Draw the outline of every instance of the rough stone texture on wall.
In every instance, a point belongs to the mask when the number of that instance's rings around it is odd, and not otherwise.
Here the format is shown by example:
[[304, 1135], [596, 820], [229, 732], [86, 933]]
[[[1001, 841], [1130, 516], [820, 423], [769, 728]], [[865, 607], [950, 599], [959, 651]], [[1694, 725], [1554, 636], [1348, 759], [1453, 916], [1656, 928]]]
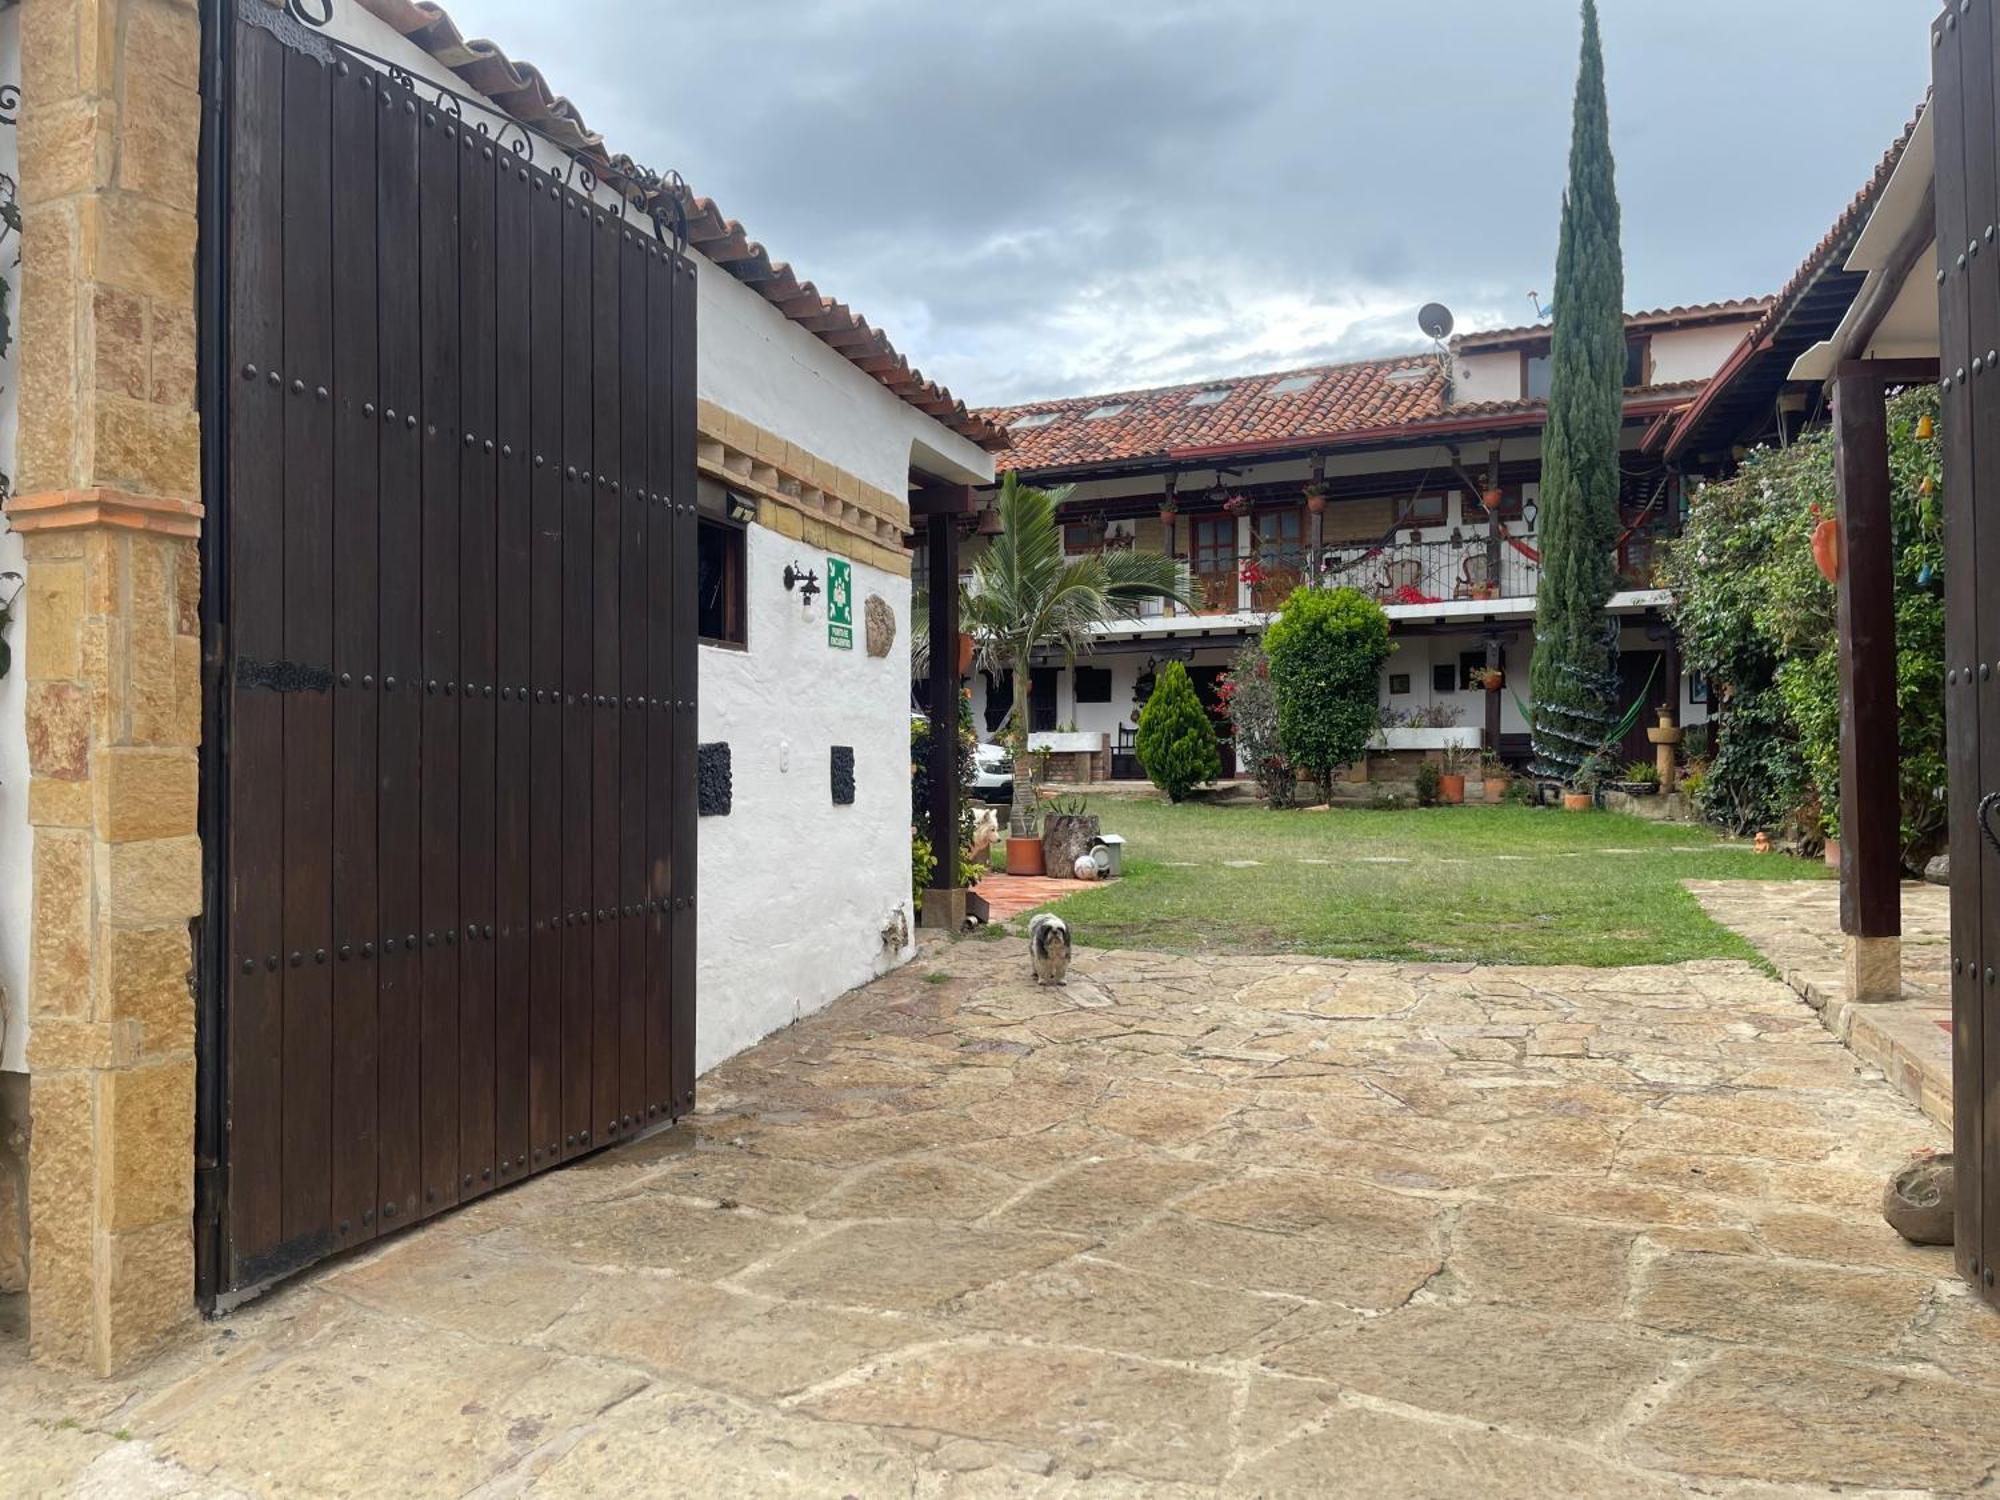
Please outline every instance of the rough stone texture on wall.
[[878, 595], [869, 595], [865, 602], [866, 647], [869, 657], [886, 657], [894, 644], [897, 630], [896, 617], [892, 607]]
[[189, 920], [199, 909], [201, 860], [196, 821], [200, 709], [199, 423], [194, 404], [199, 22], [188, 0], [23, 0], [19, 199], [24, 216], [19, 471], [7, 517], [27, 550], [29, 809], [35, 832], [28, 1004], [31, 1132], [28, 1181], [30, 1342], [37, 1357], [110, 1371], [142, 1355], [191, 1311], [194, 1076]]

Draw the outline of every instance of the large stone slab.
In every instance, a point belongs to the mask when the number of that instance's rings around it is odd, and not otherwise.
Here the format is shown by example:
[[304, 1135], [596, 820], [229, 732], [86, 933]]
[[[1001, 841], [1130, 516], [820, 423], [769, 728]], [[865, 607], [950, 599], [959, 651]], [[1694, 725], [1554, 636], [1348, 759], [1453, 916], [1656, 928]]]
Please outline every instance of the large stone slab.
[[1610, 1423], [1638, 1393], [1662, 1378], [1677, 1352], [1669, 1342], [1636, 1335], [1617, 1327], [1494, 1307], [1411, 1306], [1365, 1322], [1310, 1334], [1283, 1344], [1263, 1359], [1267, 1366], [1438, 1413], [1576, 1437]]
[[1071, 1464], [1120, 1470], [1139, 1478], [1214, 1484], [1228, 1465], [1233, 1379], [1092, 1352], [957, 1342], [893, 1359], [860, 1379], [818, 1392], [802, 1403], [802, 1409], [839, 1422], [939, 1433], [953, 1433], [1048, 1450]]
[[1701, 1334], [1713, 1339], [1868, 1357], [1888, 1355], [1925, 1305], [1934, 1284], [1919, 1277], [1731, 1255], [1672, 1255], [1646, 1267], [1632, 1304], [1633, 1319], [1668, 1332]]
[[744, 1289], [775, 1297], [811, 1301], [834, 1307], [858, 1307], [922, 1313], [938, 1311], [969, 1291], [1067, 1258], [1085, 1247], [1086, 1241], [1066, 1236], [992, 1228], [902, 1223], [867, 1224], [840, 1227], [743, 1278]]
[[1997, 1462], [1991, 1424], [1992, 1394], [1945, 1380], [1905, 1375], [1886, 1368], [1833, 1362], [1759, 1349], [1731, 1349], [1694, 1374], [1635, 1429], [1626, 1447], [1635, 1461], [1694, 1475], [1963, 1494], [1990, 1477]]

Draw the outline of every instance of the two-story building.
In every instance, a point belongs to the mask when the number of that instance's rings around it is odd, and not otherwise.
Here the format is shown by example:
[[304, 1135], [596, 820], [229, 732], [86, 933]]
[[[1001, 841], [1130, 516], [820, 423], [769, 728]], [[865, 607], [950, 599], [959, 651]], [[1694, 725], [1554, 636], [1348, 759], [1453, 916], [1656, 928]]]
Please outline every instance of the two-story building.
[[[1000, 465], [1039, 485], [1073, 487], [1063, 512], [1070, 551], [1132, 546], [1184, 559], [1199, 607], [1193, 614], [1164, 606], [1103, 630], [1088, 657], [1038, 666], [1031, 692], [1032, 730], [1069, 749], [1103, 738], [1115, 777], [1139, 775], [1131, 750], [1137, 718], [1161, 662], [1181, 659], [1210, 702], [1230, 657], [1303, 582], [1355, 587], [1383, 602], [1398, 646], [1382, 674], [1382, 707], [1391, 723], [1470, 726], [1513, 761], [1528, 755], [1527, 682], [1539, 568], [1538, 500], [1548, 388], [1550, 327], [1539, 324], [1460, 336], [1422, 353], [1192, 384], [1032, 403], [983, 413], [1013, 434]], [[1640, 450], [1649, 426], [1693, 400], [1771, 305], [1766, 298], [1642, 312], [1630, 316], [1618, 590], [1607, 607], [1620, 622], [1620, 670], [1627, 702], [1644, 698], [1630, 754], [1647, 754], [1642, 731], [1663, 703], [1684, 723], [1706, 720], [1704, 686], [1682, 675], [1651, 572], [1655, 545], [1675, 528], [1683, 498], [1678, 472]], [[979, 673], [972, 690], [981, 730], [999, 731], [1012, 686]], [[1488, 667], [1501, 669], [1500, 689], [1484, 688]]]

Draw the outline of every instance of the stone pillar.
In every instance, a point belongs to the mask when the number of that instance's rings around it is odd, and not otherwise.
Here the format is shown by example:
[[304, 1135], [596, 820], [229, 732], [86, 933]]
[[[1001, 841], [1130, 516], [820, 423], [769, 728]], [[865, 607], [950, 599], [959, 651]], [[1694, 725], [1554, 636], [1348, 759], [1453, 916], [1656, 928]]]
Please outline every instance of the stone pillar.
[[6, 517], [25, 543], [30, 823], [34, 826], [32, 940], [29, 982], [29, 1323], [35, 1357], [109, 1373], [144, 1353], [193, 1309], [192, 1208], [195, 1061], [189, 920], [200, 908], [202, 859], [196, 824], [201, 701], [198, 534], [201, 512], [194, 311], [200, 31], [192, 0], [23, 0], [19, 199], [23, 214], [19, 475]]

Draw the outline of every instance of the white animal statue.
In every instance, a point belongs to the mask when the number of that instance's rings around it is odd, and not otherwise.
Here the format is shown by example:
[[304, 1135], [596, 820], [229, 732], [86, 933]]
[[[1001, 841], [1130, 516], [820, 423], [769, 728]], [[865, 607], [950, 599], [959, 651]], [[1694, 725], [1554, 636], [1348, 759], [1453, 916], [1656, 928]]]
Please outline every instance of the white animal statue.
[[1071, 955], [1071, 941], [1068, 926], [1061, 918], [1049, 913], [1035, 915], [1030, 924], [1029, 939], [1034, 974], [1038, 984], [1064, 984]]
[[999, 836], [997, 814], [992, 808], [980, 808], [975, 811], [972, 843], [969, 855], [970, 862], [976, 865], [982, 865]]

